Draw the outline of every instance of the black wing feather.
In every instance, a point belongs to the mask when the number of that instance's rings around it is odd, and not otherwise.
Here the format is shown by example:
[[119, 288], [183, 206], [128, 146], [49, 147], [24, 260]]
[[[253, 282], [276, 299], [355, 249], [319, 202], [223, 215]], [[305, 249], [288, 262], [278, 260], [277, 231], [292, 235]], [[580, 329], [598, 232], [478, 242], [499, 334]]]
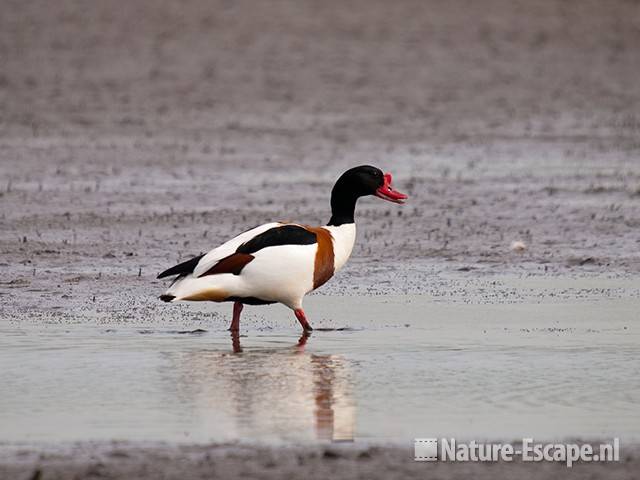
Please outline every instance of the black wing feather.
[[[297, 225], [283, 225], [285, 226], [274, 227], [256, 236], [239, 246], [235, 253], [252, 254], [264, 248], [275, 246], [288, 245], [308, 245], [317, 243], [317, 237], [315, 233]], [[157, 277], [159, 279], [175, 275], [186, 275], [192, 273], [205, 253], [168, 269], [159, 274]]]
[[317, 243], [317, 239], [316, 234], [300, 226], [294, 225], [283, 225], [285, 226], [274, 227], [256, 236], [239, 246], [236, 252], [239, 253], [252, 254], [264, 248], [275, 246], [288, 245], [307, 245]]
[[202, 254], [198, 256], [174, 266], [162, 272], [156, 277], [159, 279], [175, 275], [186, 275], [192, 273], [195, 269], [197, 265], [204, 255]]

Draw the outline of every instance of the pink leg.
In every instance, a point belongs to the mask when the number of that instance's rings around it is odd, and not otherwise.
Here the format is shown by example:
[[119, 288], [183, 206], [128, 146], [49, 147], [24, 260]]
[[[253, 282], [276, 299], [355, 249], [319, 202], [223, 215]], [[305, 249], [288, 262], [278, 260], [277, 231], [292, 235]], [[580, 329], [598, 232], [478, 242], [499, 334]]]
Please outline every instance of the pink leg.
[[230, 331], [235, 332], [239, 331], [239, 329], [240, 315], [243, 309], [243, 304], [239, 302], [234, 302], [233, 311], [233, 316], [231, 325], [229, 329]]
[[304, 330], [299, 340], [296, 348], [298, 353], [303, 353], [306, 345], [307, 341], [311, 334], [309, 331]]
[[234, 353], [240, 353], [242, 352], [242, 348], [240, 342], [240, 336], [238, 330], [235, 330], [231, 332], [232, 344], [232, 348]]
[[308, 322], [305, 315], [305, 314], [302, 308], [294, 310], [294, 312], [296, 317], [305, 331], [312, 331], [313, 329]]

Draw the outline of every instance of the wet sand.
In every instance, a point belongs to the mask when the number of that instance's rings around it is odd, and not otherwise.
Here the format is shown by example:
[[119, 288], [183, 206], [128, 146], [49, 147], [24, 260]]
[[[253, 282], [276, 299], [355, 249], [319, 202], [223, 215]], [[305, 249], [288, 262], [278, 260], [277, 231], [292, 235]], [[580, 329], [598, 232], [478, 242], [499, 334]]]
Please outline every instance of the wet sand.
[[[396, 476], [566, 478], [570, 475], [616, 478], [637, 471], [637, 333], [640, 286], [640, 154], [639, 5], [633, 1], [348, 2], [109, 1], [89, 6], [81, 2], [7, 1], [0, 19], [0, 351], [3, 367], [2, 417], [1, 478], [31, 478], [40, 467], [44, 478], [134, 477], [263, 476]], [[357, 244], [348, 267], [307, 301], [315, 327], [352, 329], [315, 332], [300, 353], [295, 320], [284, 308], [248, 309], [239, 354], [225, 332], [230, 306], [161, 304], [155, 299], [165, 286], [154, 275], [177, 261], [205, 251], [248, 227], [270, 220], [327, 221], [331, 183], [347, 167], [368, 162], [393, 172], [395, 185], [412, 196], [404, 208], [369, 199], [359, 202]], [[544, 437], [626, 438], [630, 460], [614, 465], [584, 465], [570, 471], [555, 465], [417, 465], [405, 448], [412, 435], [427, 435], [426, 427], [501, 439], [531, 428]], [[331, 437], [347, 435], [356, 441], [341, 454], [326, 453]], [[275, 371], [298, 366], [277, 388], [266, 388]], [[247, 441], [251, 435], [263, 442], [256, 450], [219, 442]], [[217, 394], [228, 389], [239, 399], [249, 395], [261, 408]], [[476, 401], [484, 405], [483, 415], [464, 425]], [[448, 414], [425, 410], [425, 397]], [[279, 401], [270, 420], [263, 402]], [[523, 253], [510, 250], [515, 240], [527, 243]], [[253, 365], [247, 374], [238, 368], [245, 361]], [[293, 418], [288, 408], [304, 408]]]
[[413, 462], [413, 448], [383, 447], [356, 447], [349, 445], [280, 448], [267, 446], [251, 446], [232, 444], [223, 444], [199, 446], [163, 445], [143, 445], [124, 442], [100, 443], [90, 442], [79, 445], [43, 448], [38, 453], [17, 447], [8, 452], [0, 447], [0, 474], [2, 478], [21, 479], [42, 478], [54, 480], [73, 478], [111, 478], [115, 479], [148, 478], [191, 479], [214, 478], [314, 479], [337, 478], [351, 479], [428, 478], [464, 479], [471, 477], [481, 479], [509, 478], [540, 479], [579, 479], [590, 478], [625, 479], [632, 478], [638, 467], [640, 454], [637, 448], [627, 449], [620, 462], [600, 463], [579, 463], [570, 468], [554, 463], [529, 463], [519, 462], [490, 464]]

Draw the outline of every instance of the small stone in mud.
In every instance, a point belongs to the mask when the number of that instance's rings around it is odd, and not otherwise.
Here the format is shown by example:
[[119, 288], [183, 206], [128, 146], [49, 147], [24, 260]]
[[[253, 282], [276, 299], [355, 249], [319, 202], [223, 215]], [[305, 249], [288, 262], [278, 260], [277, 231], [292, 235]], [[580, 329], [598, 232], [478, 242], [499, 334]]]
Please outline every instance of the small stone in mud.
[[108, 453], [109, 457], [116, 458], [128, 458], [131, 456], [124, 450], [114, 450]]
[[527, 249], [527, 245], [522, 241], [513, 241], [511, 244], [510, 248], [512, 251], [520, 253], [523, 252]]
[[323, 457], [327, 459], [336, 459], [341, 457], [341, 456], [337, 451], [328, 449], [323, 452]]
[[592, 264], [596, 263], [595, 259], [592, 257], [587, 257], [585, 258], [571, 258], [567, 261], [567, 265], [570, 266], [583, 266], [588, 264]]
[[206, 331], [208, 330], [200, 329], [196, 329], [192, 330], [188, 330], [180, 331], [176, 332], [179, 334], [200, 334], [208, 332]]

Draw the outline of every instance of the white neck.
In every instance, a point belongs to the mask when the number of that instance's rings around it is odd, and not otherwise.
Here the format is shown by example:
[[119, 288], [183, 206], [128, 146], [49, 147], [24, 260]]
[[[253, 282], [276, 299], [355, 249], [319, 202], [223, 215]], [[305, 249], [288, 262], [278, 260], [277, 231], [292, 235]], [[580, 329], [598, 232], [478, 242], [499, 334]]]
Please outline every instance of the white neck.
[[334, 269], [336, 272], [341, 269], [350, 257], [356, 238], [356, 228], [355, 223], [348, 223], [337, 226], [325, 226], [324, 228], [330, 231], [333, 237], [334, 257]]

